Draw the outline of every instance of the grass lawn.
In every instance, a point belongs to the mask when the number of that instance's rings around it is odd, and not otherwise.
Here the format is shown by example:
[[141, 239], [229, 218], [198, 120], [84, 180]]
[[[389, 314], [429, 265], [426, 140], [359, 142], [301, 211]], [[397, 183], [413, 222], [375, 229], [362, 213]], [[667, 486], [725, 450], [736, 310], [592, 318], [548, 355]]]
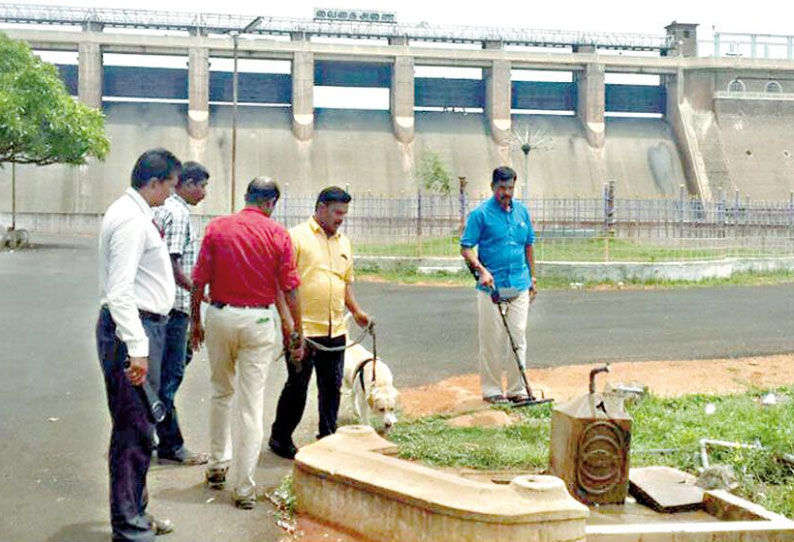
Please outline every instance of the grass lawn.
[[[544, 261], [619, 261], [652, 262], [691, 260], [749, 256], [759, 255], [758, 248], [721, 248], [713, 239], [687, 240], [685, 245], [678, 244], [682, 240], [674, 240], [668, 245], [652, 239], [594, 238], [541, 238], [536, 239], [535, 248], [536, 259]], [[449, 236], [447, 237], [426, 239], [421, 242], [356, 244], [356, 254], [374, 256], [417, 257], [450, 257], [459, 255], [459, 237]], [[790, 250], [780, 255], [791, 255]]]
[[[776, 406], [760, 406], [761, 391], [725, 396], [693, 395], [672, 399], [649, 396], [627, 409], [633, 418], [631, 466], [667, 465], [696, 474], [699, 466], [699, 439], [706, 438], [760, 444], [764, 450], [732, 449], [715, 449], [709, 453], [711, 464], [729, 464], [734, 468], [740, 483], [738, 494], [771, 510], [794, 519], [794, 468], [780, 458], [794, 451], [794, 388], [782, 388], [774, 391], [782, 401]], [[422, 461], [432, 466], [469, 468], [490, 470], [533, 469], [543, 470], [547, 467], [551, 406], [541, 406], [510, 410], [521, 417], [519, 422], [507, 428], [454, 428], [447, 425], [445, 417], [437, 416], [403, 421], [395, 427], [388, 438], [398, 444], [400, 458]], [[713, 414], [706, 414], [706, 407], [710, 403], [716, 408]], [[659, 448], [675, 452], [656, 453]]]
[[[621, 285], [610, 281], [594, 281], [576, 284], [577, 289], [596, 290], [625, 288], [630, 289], [645, 289], [686, 288], [728, 286], [753, 286], [794, 283], [794, 271], [776, 271], [765, 273], [738, 273], [728, 278], [712, 278], [699, 281], [664, 280], [658, 279], [643, 281], [627, 281]], [[356, 280], [380, 281], [403, 284], [416, 284], [470, 287], [474, 286], [474, 280], [468, 272], [457, 273], [443, 272], [429, 274], [419, 273], [415, 267], [404, 266], [388, 270], [381, 270], [364, 267], [356, 267]], [[571, 279], [556, 277], [545, 277], [540, 275], [538, 286], [540, 290], [551, 290], [572, 289]]]

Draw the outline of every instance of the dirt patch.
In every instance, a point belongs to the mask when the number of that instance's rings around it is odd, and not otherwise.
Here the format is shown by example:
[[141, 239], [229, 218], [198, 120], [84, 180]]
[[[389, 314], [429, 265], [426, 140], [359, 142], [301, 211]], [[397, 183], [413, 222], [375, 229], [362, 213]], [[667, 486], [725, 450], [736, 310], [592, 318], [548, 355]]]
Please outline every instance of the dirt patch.
[[364, 542], [364, 539], [355, 537], [351, 534], [335, 528], [316, 519], [301, 515], [297, 517], [296, 529], [295, 533], [282, 537], [279, 542]]
[[[771, 388], [794, 384], [794, 354], [745, 358], [674, 361], [624, 362], [610, 364], [610, 373], [597, 376], [597, 389], [601, 390], [607, 382], [614, 384], [640, 383], [646, 385], [652, 393], [658, 396], [677, 396], [696, 393], [723, 394], [742, 392], [754, 388]], [[432, 385], [401, 390], [401, 400], [404, 416], [416, 417], [439, 413], [458, 413], [487, 408], [487, 404], [480, 400], [479, 378], [475, 373], [447, 379]], [[599, 365], [578, 365], [541, 369], [530, 369], [528, 373], [531, 385], [537, 395], [541, 391], [558, 402], [564, 401], [587, 392], [589, 370]]]

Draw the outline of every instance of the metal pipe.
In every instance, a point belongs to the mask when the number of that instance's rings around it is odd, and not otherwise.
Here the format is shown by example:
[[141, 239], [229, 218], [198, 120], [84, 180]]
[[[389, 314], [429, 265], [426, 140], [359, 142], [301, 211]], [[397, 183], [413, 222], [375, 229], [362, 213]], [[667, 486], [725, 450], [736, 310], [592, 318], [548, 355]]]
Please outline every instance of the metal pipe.
[[600, 373], [604, 372], [605, 373], [610, 372], [609, 364], [607, 364], [599, 368], [595, 368], [590, 371], [589, 378], [589, 393], [594, 395], [595, 391], [595, 376]]
[[710, 468], [707, 450], [707, 446], [716, 446], [740, 449], [755, 449], [760, 450], [764, 449], [759, 443], [749, 444], [727, 441], [711, 439], [700, 439], [700, 450], [701, 460], [703, 468]]

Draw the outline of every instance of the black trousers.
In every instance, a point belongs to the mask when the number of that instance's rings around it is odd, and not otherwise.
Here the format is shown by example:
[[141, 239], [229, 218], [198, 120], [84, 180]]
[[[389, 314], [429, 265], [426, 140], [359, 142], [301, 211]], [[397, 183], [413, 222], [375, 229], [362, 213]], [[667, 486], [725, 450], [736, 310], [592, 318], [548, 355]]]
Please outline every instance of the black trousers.
[[[117, 338], [115, 325], [107, 308], [103, 308], [100, 312], [96, 328], [96, 337], [99, 360], [103, 371], [112, 426], [109, 454], [110, 496], [110, 514], [114, 541], [153, 542], [155, 535], [152, 526], [152, 517], [145, 513], [148, 500], [146, 477], [150, 463], [155, 437], [155, 424], [149, 416], [149, 409], [139, 389], [132, 386], [124, 373], [124, 362], [127, 357], [127, 346]], [[161, 320], [142, 318], [142, 323], [149, 342], [149, 357], [147, 379], [155, 390], [159, 390], [160, 370], [165, 340], [166, 317]]]
[[[306, 357], [302, 362], [299, 370], [287, 359], [288, 378], [279, 398], [275, 419], [271, 431], [271, 437], [283, 443], [292, 443], [292, 434], [300, 422], [305, 408], [307, 393], [313, 369], [317, 372], [319, 422], [318, 439], [335, 433], [337, 426], [337, 419], [340, 401], [340, 392], [344, 368], [344, 351], [326, 352], [310, 346]], [[337, 347], [344, 346], [346, 342], [346, 335], [333, 338], [323, 337], [311, 337], [312, 340], [327, 347]]]

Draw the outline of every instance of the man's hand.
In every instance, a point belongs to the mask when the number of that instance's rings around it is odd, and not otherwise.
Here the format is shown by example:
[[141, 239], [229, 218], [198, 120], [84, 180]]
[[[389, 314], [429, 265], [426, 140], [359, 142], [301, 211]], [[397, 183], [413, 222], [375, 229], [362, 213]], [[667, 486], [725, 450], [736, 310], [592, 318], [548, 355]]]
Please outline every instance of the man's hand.
[[479, 285], [490, 289], [494, 288], [494, 280], [492, 275], [483, 265], [479, 269], [479, 282], [478, 280]]
[[306, 353], [306, 345], [303, 336], [296, 332], [292, 332], [289, 337], [288, 350], [291, 361], [297, 365], [302, 361]]
[[532, 276], [531, 281], [531, 286], [529, 292], [529, 302], [532, 303], [535, 299], [536, 298], [538, 293], [537, 280], [535, 276]]
[[364, 328], [368, 327], [372, 321], [369, 315], [365, 311], [359, 310], [353, 313], [353, 317], [359, 327]]
[[190, 335], [190, 343], [191, 349], [195, 352], [200, 350], [202, 345], [204, 341], [204, 330], [203, 326], [199, 323], [194, 322], [191, 324]]
[[148, 357], [129, 357], [129, 363], [124, 370], [127, 378], [133, 386], [139, 386], [145, 382], [148, 369]]

